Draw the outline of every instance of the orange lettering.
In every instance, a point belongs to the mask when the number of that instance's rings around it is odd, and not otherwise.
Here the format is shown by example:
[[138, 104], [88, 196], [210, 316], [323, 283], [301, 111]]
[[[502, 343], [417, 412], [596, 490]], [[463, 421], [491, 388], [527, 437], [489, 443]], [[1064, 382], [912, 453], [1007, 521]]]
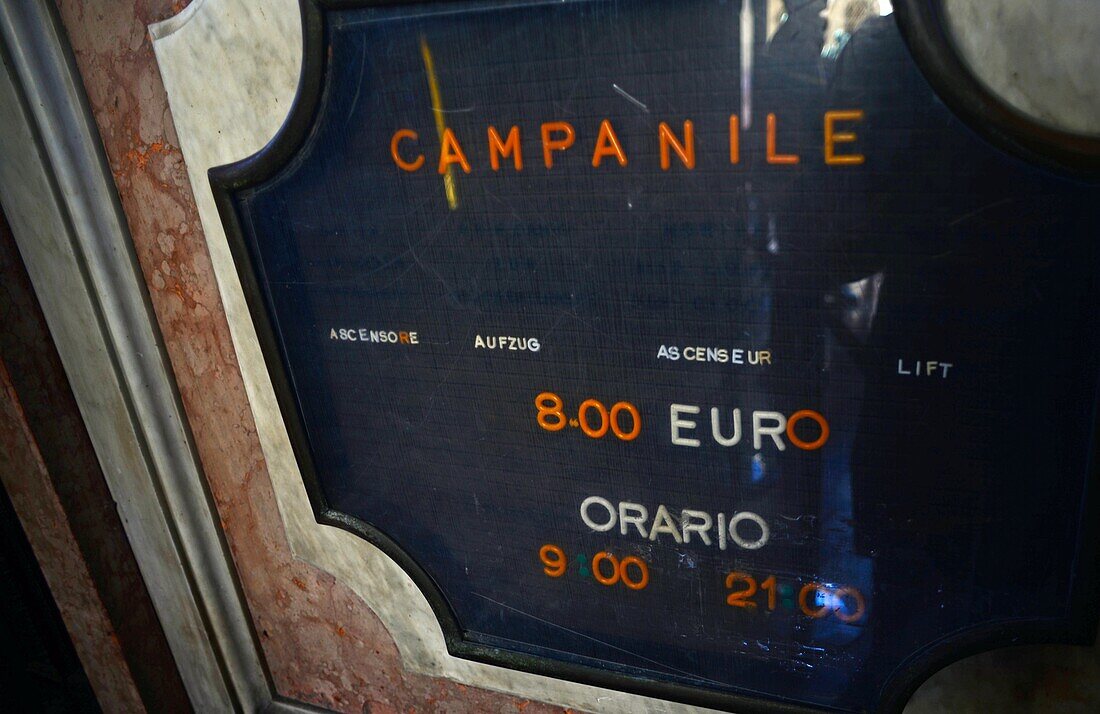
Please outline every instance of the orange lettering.
[[835, 153], [835, 144], [840, 143], [848, 143], [853, 142], [858, 138], [854, 132], [835, 132], [835, 122], [840, 121], [861, 121], [865, 113], [861, 110], [839, 110], [826, 112], [824, 116], [824, 148], [825, 164], [830, 165], [859, 165], [865, 163], [865, 157], [861, 154], [850, 154], [840, 155]]
[[409, 172], [414, 172], [421, 168], [425, 160], [422, 154], [418, 155], [414, 161], [410, 162], [405, 161], [401, 156], [399, 150], [399, 144], [404, 139], [410, 139], [414, 141], [418, 139], [417, 133], [408, 129], [400, 129], [392, 137], [390, 146], [392, 158], [397, 166], [402, 169]]
[[695, 158], [693, 124], [689, 119], [684, 124], [684, 142], [681, 144], [666, 122], [659, 123], [660, 158], [660, 163], [662, 170], [670, 170], [670, 149], [675, 152], [682, 162], [689, 170], [695, 168], [696, 163]]
[[735, 165], [739, 163], [740, 154], [739, 153], [739, 119], [738, 115], [731, 115], [729, 122], [730, 152], [730, 163]]
[[[575, 140], [575, 132], [573, 126], [565, 122], [549, 122], [541, 124], [541, 133], [545, 167], [549, 169], [553, 167], [553, 151], [563, 151], [572, 146]], [[551, 139], [551, 132], [559, 132], [565, 135], [562, 139]]]
[[818, 594], [826, 592], [824, 587], [818, 583], [808, 583], [801, 588], [798, 597], [798, 603], [801, 610], [806, 616], [817, 619], [826, 616], [829, 612], [828, 606], [823, 604], [817, 607]]
[[[848, 623], [855, 622], [862, 618], [866, 609], [866, 603], [861, 593], [853, 587], [845, 586], [836, 590], [834, 596], [836, 604], [834, 608], [834, 615], [843, 622]], [[845, 596], [847, 596], [855, 602], [855, 611], [847, 613], [842, 610]]]
[[[620, 564], [618, 558], [609, 552], [600, 552], [593, 556], [591, 567], [593, 575], [597, 581], [606, 586], [610, 586], [615, 584], [621, 579]], [[607, 559], [612, 565], [613, 571], [610, 576], [604, 575], [600, 568], [600, 563]]]
[[615, 156], [621, 166], [626, 166], [628, 162], [624, 152], [609, 120], [605, 119], [601, 123], [592, 160], [592, 166], [597, 169], [605, 156]]
[[[793, 413], [787, 422], [786, 433], [789, 440], [798, 448], [809, 451], [821, 448], [829, 438], [830, 432], [829, 425], [822, 415], [812, 410], [804, 409]], [[817, 423], [820, 431], [819, 437], [812, 442], [806, 442], [798, 437], [795, 430], [795, 426], [801, 419], [809, 419]]]
[[[645, 562], [635, 556], [627, 556], [621, 560], [619, 569], [622, 582], [627, 587], [632, 590], [640, 590], [645, 588], [649, 581], [649, 572]], [[635, 565], [639, 572], [639, 577], [632, 580], [629, 576], [628, 565]], [[862, 615], [862, 611], [858, 614]]]
[[488, 126], [488, 139], [490, 154], [490, 163], [493, 170], [498, 171], [500, 167], [500, 158], [512, 155], [515, 168], [518, 171], [522, 170], [523, 166], [519, 126], [513, 126], [509, 131], [507, 140], [503, 141], [494, 126]]
[[544, 572], [550, 577], [560, 577], [566, 573], [568, 562], [563, 551], [559, 546], [551, 544], [545, 544], [540, 548], [539, 555], [544, 567]]
[[[535, 402], [538, 412], [536, 419], [540, 427], [551, 432], [559, 431], [565, 427], [568, 421], [563, 412], [563, 401], [556, 393], [543, 392], [536, 397]], [[551, 422], [548, 417], [554, 417], [555, 421]]]
[[767, 114], [767, 134], [766, 141], [767, 163], [772, 164], [780, 164], [793, 165], [799, 163], [799, 156], [792, 154], [776, 154], [776, 133], [777, 119], [774, 113]]
[[459, 164], [465, 173], [470, 173], [471, 169], [469, 164], [455, 136], [450, 128], [446, 128], [443, 133], [438, 170], [438, 174], [445, 174], [450, 164]]

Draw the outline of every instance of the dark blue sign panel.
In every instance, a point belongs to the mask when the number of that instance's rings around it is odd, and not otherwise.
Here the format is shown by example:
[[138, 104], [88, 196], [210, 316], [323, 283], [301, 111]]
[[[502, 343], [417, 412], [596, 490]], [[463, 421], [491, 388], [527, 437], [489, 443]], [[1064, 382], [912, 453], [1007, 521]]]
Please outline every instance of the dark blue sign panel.
[[1094, 186], [1031, 163], [979, 136], [933, 89], [909, 45], [932, 42], [878, 3], [838, 27], [821, 16], [826, 2], [636, 1], [575, 0], [567, 2], [445, 3], [305, 11], [306, 61], [301, 96], [281, 136], [257, 158], [214, 172], [219, 198], [317, 514], [382, 546], [412, 574], [436, 609], [452, 652], [460, 656], [712, 706], [739, 707], [752, 702], [854, 711], [898, 707], [930, 671], [970, 651], [1018, 641], [1088, 641], [1095, 631], [1091, 482], [1098, 358], [1100, 196]]

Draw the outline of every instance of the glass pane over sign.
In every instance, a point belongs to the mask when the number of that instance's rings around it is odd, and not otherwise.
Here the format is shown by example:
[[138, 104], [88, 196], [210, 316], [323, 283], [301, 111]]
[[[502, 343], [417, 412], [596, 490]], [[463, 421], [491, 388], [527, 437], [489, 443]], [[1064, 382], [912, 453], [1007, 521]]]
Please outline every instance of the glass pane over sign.
[[1089, 635], [1095, 612], [1083, 603], [1094, 574], [1086, 536], [1097, 370], [1097, 189], [1025, 163], [983, 141], [940, 102], [914, 62], [888, 2], [577, 1], [560, 3], [435, 3], [325, 12], [309, 62], [321, 73], [317, 106], [296, 106], [302, 129], [289, 159], [257, 159], [232, 194], [228, 214], [273, 369], [286, 378], [280, 395], [319, 517], [376, 541], [411, 572], [436, 607], [454, 654], [719, 707], [751, 699], [857, 711], [891, 702], [953, 654], [1024, 638], [1062, 640]]

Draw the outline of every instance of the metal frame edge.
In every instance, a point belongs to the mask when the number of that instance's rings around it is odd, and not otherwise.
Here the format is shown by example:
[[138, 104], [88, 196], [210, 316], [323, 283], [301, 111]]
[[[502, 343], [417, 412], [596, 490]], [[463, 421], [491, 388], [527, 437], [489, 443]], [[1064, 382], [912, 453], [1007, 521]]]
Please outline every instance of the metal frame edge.
[[265, 711], [276, 698], [195, 448], [161, 335], [80, 74], [56, 7], [47, 0], [23, 0], [0, 4], [0, 146], [5, 159], [0, 165], [0, 197], [94, 446], [193, 707], [199, 711]]

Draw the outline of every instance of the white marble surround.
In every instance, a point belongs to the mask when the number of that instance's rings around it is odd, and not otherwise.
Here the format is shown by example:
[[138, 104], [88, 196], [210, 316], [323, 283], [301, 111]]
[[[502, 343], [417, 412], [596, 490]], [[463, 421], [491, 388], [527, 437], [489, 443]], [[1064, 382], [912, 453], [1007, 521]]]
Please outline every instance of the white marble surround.
[[949, 28], [960, 54], [982, 82], [1009, 105], [1042, 123], [1068, 132], [1100, 136], [1100, 3], [1095, 0], [943, 0]]

